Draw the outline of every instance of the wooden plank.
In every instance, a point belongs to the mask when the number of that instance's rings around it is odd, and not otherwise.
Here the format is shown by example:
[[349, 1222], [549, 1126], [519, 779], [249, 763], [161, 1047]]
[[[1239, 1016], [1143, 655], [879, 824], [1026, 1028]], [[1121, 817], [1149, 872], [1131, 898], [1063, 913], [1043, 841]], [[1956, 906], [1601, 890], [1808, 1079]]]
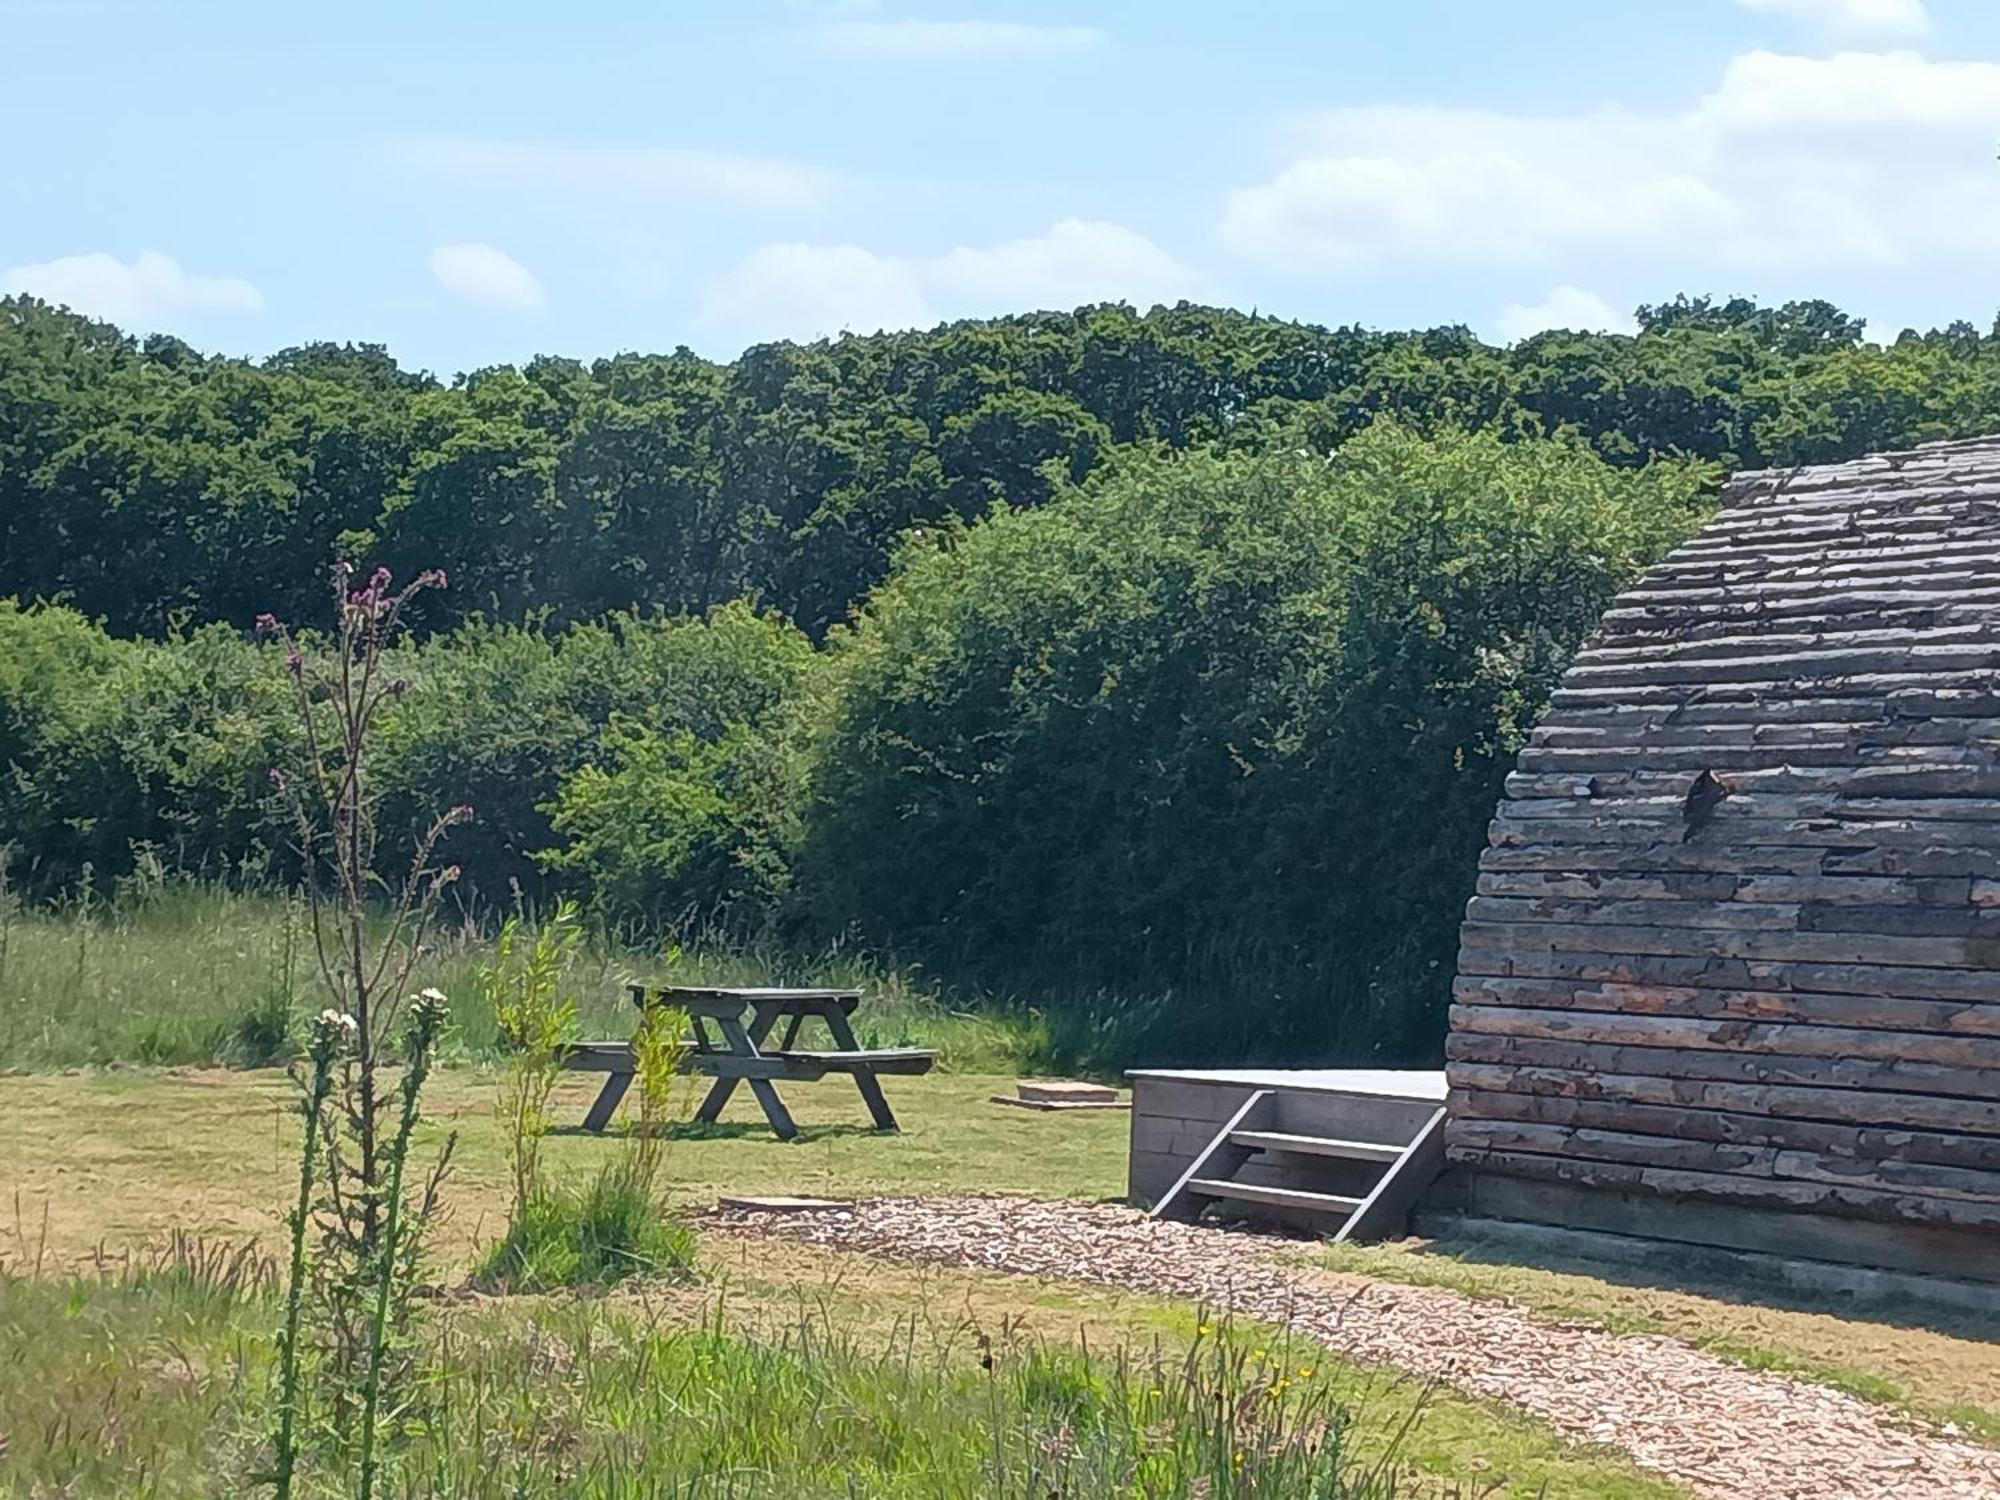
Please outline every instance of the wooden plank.
[[2000, 1038], [2000, 1005], [1761, 989], [1702, 989], [1697, 987], [1606, 984], [1545, 979], [1462, 976], [1454, 981], [1453, 996], [1460, 1004], [1516, 1006], [1724, 1020], [1803, 1023], [1833, 1027], [1856, 1027], [1896, 1033], [1929, 1033]]
[[1790, 905], [1890, 907], [1913, 906], [1964, 906], [1972, 903], [1974, 885], [1970, 877], [1921, 877], [1848, 875], [1741, 875], [1728, 871], [1645, 871], [1626, 874], [1562, 871], [1486, 871], [1477, 878], [1477, 894], [1537, 900], [1556, 898], [1602, 898], [1608, 900], [1676, 900]]
[[1979, 1101], [2000, 1100], [2000, 1072], [1911, 1061], [1770, 1054], [1740, 1055], [1723, 1051], [1684, 1051], [1671, 1048], [1546, 1040], [1458, 1031], [1446, 1037], [1446, 1060], [1600, 1073], [1929, 1094]]
[[[1582, 1186], [1757, 1207], [1778, 1208], [1824, 1215], [1959, 1228], [2000, 1229], [2000, 1203], [1941, 1198], [1904, 1192], [1886, 1192], [1839, 1183], [1781, 1181], [1722, 1172], [1702, 1172], [1504, 1152], [1479, 1152], [1471, 1164], [1476, 1170]], [[1449, 1160], [1462, 1159], [1448, 1147]]]
[[1449, 1020], [1456, 1031], [1472, 1034], [1743, 1054], [1782, 1054], [1802, 1058], [1816, 1057], [1925, 1062], [1993, 1072], [2000, 1080], [2000, 1039], [1846, 1028], [1805, 1023], [1764, 1023], [1745, 1020], [1483, 1005], [1453, 1005]]
[[2000, 1141], [1965, 1134], [1915, 1130], [1897, 1126], [1857, 1126], [1616, 1099], [1537, 1095], [1463, 1086], [1452, 1091], [1449, 1104], [1454, 1132], [1461, 1121], [1510, 1121], [1605, 1130], [1620, 1130], [1685, 1139], [1806, 1150], [1857, 1160], [1900, 1160], [2000, 1171]]
[[1461, 926], [1461, 944], [1464, 951], [1489, 950], [1503, 954], [1577, 953], [1591, 954], [1690, 955], [1827, 964], [1869, 964], [1986, 971], [2000, 969], [2000, 937], [1915, 937], [1817, 932], [1706, 931], [1692, 939], [1686, 931], [1633, 925], [1582, 923], [1492, 923], [1469, 921]]
[[1253, 1090], [1226, 1121], [1206, 1148], [1192, 1159], [1176, 1181], [1151, 1210], [1150, 1218], [1169, 1221], [1192, 1222], [1199, 1217], [1203, 1200], [1195, 1187], [1196, 1181], [1227, 1176], [1239, 1169], [1252, 1155], [1250, 1149], [1234, 1143], [1231, 1136], [1237, 1131], [1260, 1129], [1272, 1124], [1275, 1116], [1274, 1097], [1270, 1090]]
[[1884, 1267], [1909, 1273], [2000, 1282], [2000, 1238], [1988, 1232], [1815, 1216], [1790, 1211], [1690, 1201], [1667, 1206], [1651, 1193], [1610, 1191], [1473, 1172], [1466, 1183], [1471, 1211], [1503, 1219], [1551, 1224], [1718, 1248]]
[[1255, 1151], [1277, 1152], [1388, 1164], [1397, 1161], [1407, 1148], [1387, 1143], [1357, 1141], [1269, 1130], [1236, 1130], [1230, 1136], [1234, 1143]]
[[1448, 1136], [1455, 1159], [1475, 1163], [1485, 1155], [1537, 1154], [1561, 1159], [1766, 1177], [1773, 1179], [2000, 1205], [2000, 1171], [1912, 1161], [1892, 1156], [1861, 1159], [1795, 1147], [1649, 1134], [1628, 1130], [1464, 1117], [1453, 1122]]
[[1978, 1003], [2000, 1002], [2000, 970], [1958, 970], [1871, 964], [1765, 964], [1734, 957], [1642, 954], [1590, 954], [1549, 950], [1519, 951], [1471, 947], [1461, 949], [1459, 972], [1465, 976], [1564, 978], [1597, 982], [1745, 990], [1785, 986], [1802, 993], [1885, 994], [1914, 999], [1959, 1000]]
[[1637, 1103], [1792, 1119], [2000, 1138], [2000, 1101], [1842, 1087], [1827, 1079], [1806, 1083], [1701, 1079], [1556, 1067], [1508, 1058], [1496, 1062], [1464, 1057], [1446, 1065], [1451, 1088], [1619, 1103]]
[[1132, 1079], [1134, 1115], [1161, 1114], [1188, 1120], [1211, 1120], [1219, 1123], [1232, 1115], [1255, 1088], [1246, 1084], [1200, 1082], [1183, 1079], [1169, 1079], [1137, 1074]]
[[1336, 1242], [1370, 1242], [1404, 1234], [1411, 1211], [1436, 1179], [1445, 1161], [1447, 1110], [1437, 1109], [1334, 1236]]
[[1204, 1198], [1239, 1201], [1265, 1206], [1283, 1208], [1345, 1219], [1361, 1206], [1363, 1199], [1351, 1196], [1330, 1194], [1303, 1189], [1254, 1184], [1227, 1178], [1197, 1178], [1188, 1183], [1187, 1192]]

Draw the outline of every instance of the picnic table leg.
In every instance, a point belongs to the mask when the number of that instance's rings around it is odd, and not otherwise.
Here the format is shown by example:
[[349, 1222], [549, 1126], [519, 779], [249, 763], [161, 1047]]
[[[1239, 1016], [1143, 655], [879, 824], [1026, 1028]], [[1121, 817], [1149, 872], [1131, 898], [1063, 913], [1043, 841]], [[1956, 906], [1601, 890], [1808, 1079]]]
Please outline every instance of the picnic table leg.
[[[694, 1118], [703, 1123], [715, 1123], [740, 1080], [735, 1078], [718, 1078], [712, 1084]], [[747, 1033], [750, 1054], [754, 1054], [779, 1017], [778, 1008], [761, 1004], [756, 1008], [753, 1021]], [[730, 1034], [730, 1026], [734, 1025], [738, 1035], [743, 1035], [741, 1025], [734, 1023], [725, 1023], [718, 1019], [718, 1027], [722, 1029], [728, 1047], [715, 1050], [729, 1050], [735, 1046], [736, 1038]], [[706, 1034], [700, 1030], [702, 1021], [697, 1017], [694, 1024], [703, 1041], [703, 1050], [711, 1050], [706, 1045]], [[772, 1110], [762, 1093], [753, 1089], [769, 1116]], [[790, 1118], [780, 1102], [778, 1110], [790, 1124]]]
[[[878, 1130], [897, 1131], [899, 1126], [874, 1072], [857, 1069], [852, 1076]], [[839, 1005], [827, 1007], [823, 1015], [839, 1049], [851, 1051], [861, 1050], [846, 1013]]]
[[[758, 1044], [774, 1025], [777, 1018], [777, 1010], [759, 1007], [758, 1013], [747, 1033], [739, 1020], [732, 1018], [718, 1018], [718, 1022], [731, 1051], [747, 1057], [758, 1056]], [[784, 1141], [797, 1137], [798, 1129], [771, 1079], [753, 1078], [746, 1080], [775, 1132]], [[718, 1084], [737, 1080], [718, 1080]]]
[[630, 1085], [634, 1076], [632, 1072], [613, 1072], [608, 1074], [598, 1096], [592, 1105], [583, 1123], [583, 1128], [592, 1132], [603, 1132]]

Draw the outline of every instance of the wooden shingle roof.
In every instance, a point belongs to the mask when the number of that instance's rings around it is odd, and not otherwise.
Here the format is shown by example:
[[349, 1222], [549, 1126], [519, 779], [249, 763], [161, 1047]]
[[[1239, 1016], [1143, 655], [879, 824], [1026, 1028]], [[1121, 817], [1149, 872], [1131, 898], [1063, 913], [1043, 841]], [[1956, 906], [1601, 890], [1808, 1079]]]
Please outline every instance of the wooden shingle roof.
[[1618, 598], [1565, 677], [1509, 781], [1466, 917], [1449, 1044], [1452, 1158], [1479, 1171], [1625, 1193], [1662, 1194], [1892, 1223], [2000, 1229], [2000, 439], [1936, 445], [1844, 464], [1738, 475], [1713, 522]]

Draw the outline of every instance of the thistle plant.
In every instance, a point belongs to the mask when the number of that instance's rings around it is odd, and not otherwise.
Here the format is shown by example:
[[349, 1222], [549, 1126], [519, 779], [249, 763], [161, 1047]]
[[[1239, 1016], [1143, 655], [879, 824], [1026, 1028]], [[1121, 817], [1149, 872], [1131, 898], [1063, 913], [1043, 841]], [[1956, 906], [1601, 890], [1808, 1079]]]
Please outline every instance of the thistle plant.
[[361, 587], [351, 589], [352, 567], [340, 562], [330, 572], [335, 624], [329, 635], [298, 635], [268, 614], [257, 620], [258, 634], [276, 638], [294, 692], [301, 739], [296, 766], [268, 773], [295, 830], [311, 946], [333, 1015], [343, 1017], [343, 1045], [327, 1054], [325, 1079], [315, 1058], [301, 1171], [301, 1211], [317, 1228], [318, 1254], [308, 1257], [296, 1223], [295, 1259], [301, 1288], [312, 1291], [311, 1321], [288, 1305], [285, 1340], [291, 1377], [281, 1393], [281, 1494], [287, 1492], [295, 1453], [301, 1338], [309, 1326], [329, 1381], [327, 1409], [336, 1446], [361, 1449], [367, 1484], [373, 1482], [376, 1413], [404, 1367], [386, 1358], [406, 1322], [424, 1231], [435, 1217], [453, 1142], [449, 1137], [411, 1203], [404, 1200], [409, 1137], [445, 1010], [444, 997], [429, 991], [409, 1003], [402, 1039], [406, 1050], [400, 1116], [391, 1129], [379, 1069], [389, 1055], [415, 965], [457, 868], [437, 861], [438, 845], [450, 827], [471, 817], [471, 807], [457, 807], [437, 817], [417, 838], [407, 865], [394, 880], [382, 877], [371, 760], [373, 734], [385, 705], [408, 689], [390, 670], [389, 654], [411, 600], [424, 590], [445, 587], [443, 572], [426, 573], [398, 590], [382, 567]]
[[421, 1094], [447, 1012], [446, 996], [434, 989], [425, 989], [415, 999], [408, 1011], [405, 1030], [405, 1068], [400, 1087], [401, 1108], [397, 1128], [389, 1147], [386, 1213], [375, 1277], [374, 1300], [363, 1389], [360, 1439], [359, 1500], [372, 1500], [377, 1469], [376, 1443], [385, 1351], [389, 1340], [392, 1292], [404, 1261], [403, 1182], [411, 1135], [419, 1117]]
[[328, 1008], [314, 1021], [307, 1052], [308, 1073], [302, 1078], [295, 1067], [292, 1077], [301, 1087], [302, 1142], [297, 1200], [289, 1217], [290, 1255], [283, 1323], [279, 1340], [279, 1371], [273, 1477], [278, 1500], [289, 1500], [296, 1461], [296, 1423], [300, 1385], [298, 1345], [307, 1266], [307, 1240], [319, 1144], [319, 1129], [338, 1058], [352, 1046], [357, 1029], [352, 1017]]

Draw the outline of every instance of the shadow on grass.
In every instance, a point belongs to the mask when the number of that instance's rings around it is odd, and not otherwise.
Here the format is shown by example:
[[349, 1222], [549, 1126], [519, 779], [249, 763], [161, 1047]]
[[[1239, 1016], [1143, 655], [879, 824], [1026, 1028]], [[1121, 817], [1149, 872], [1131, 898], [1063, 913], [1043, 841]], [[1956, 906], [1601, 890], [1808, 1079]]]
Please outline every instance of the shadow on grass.
[[[880, 1130], [873, 1126], [849, 1123], [800, 1126], [798, 1135], [790, 1143], [779, 1139], [768, 1123], [736, 1121], [726, 1122], [685, 1121], [671, 1125], [659, 1133], [661, 1138], [672, 1141], [692, 1141], [764, 1139], [776, 1144], [802, 1144], [820, 1140], [850, 1137], [875, 1137], [895, 1135], [896, 1131]], [[628, 1133], [615, 1124], [601, 1132], [588, 1130], [581, 1125], [562, 1125], [553, 1127], [546, 1133], [550, 1136], [617, 1141]]]

